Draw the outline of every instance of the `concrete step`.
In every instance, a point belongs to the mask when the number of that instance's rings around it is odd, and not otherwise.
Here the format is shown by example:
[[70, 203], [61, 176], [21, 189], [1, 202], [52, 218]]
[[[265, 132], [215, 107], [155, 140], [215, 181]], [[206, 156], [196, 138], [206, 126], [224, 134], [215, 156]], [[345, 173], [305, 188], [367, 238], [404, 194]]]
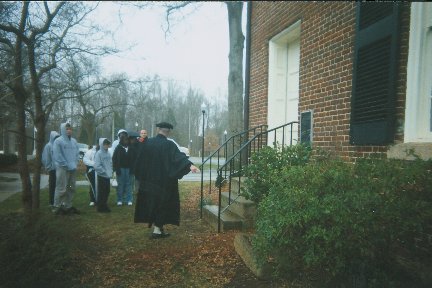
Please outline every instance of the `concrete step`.
[[230, 203], [231, 203], [229, 207], [226, 209], [233, 213], [238, 215], [242, 218], [248, 219], [249, 220], [253, 220], [255, 216], [256, 212], [256, 205], [253, 201], [249, 200], [248, 200], [242, 196], [238, 196], [238, 194], [236, 193], [231, 193], [231, 195], [227, 192], [222, 192], [221, 195], [222, 195], [221, 202], [222, 207], [224, 207], [228, 206], [229, 200], [230, 199], [231, 199]]
[[[220, 227], [221, 231], [236, 230], [242, 230], [244, 219], [237, 215], [227, 210], [221, 214], [221, 225]], [[212, 227], [217, 231], [218, 227], [218, 205], [203, 205], [203, 219]]]
[[267, 280], [271, 279], [271, 277], [273, 270], [272, 266], [268, 263], [264, 263], [263, 265], [260, 265], [256, 256], [253, 250], [251, 240], [252, 235], [244, 233], [240, 233], [235, 236], [234, 243], [235, 250], [242, 259], [246, 266], [256, 275], [258, 279], [263, 280]]
[[231, 183], [231, 191], [236, 193], [240, 193], [242, 187], [244, 188], [245, 186], [244, 182], [246, 179], [246, 177], [233, 177], [230, 179]]

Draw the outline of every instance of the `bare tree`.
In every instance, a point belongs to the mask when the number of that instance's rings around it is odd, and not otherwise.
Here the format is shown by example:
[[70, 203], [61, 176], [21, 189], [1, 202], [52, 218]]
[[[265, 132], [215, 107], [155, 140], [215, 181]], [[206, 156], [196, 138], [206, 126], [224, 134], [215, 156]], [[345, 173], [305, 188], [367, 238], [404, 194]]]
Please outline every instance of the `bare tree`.
[[[83, 2], [34, 2], [24, 1], [22, 2], [3, 2], [0, 7], [1, 18], [0, 23], [0, 53], [8, 59], [2, 63], [0, 75], [6, 75], [0, 79], [1, 83], [11, 91], [15, 101], [17, 117], [17, 132], [20, 173], [23, 190], [23, 204], [25, 211], [29, 212], [39, 207], [40, 180], [41, 166], [41, 154], [45, 140], [45, 126], [51, 110], [53, 106], [53, 102], [48, 103], [44, 98], [43, 83], [49, 72], [57, 68], [67, 55], [82, 53], [91, 53], [95, 55], [100, 55], [111, 52], [106, 49], [91, 48], [80, 40], [81, 34], [90, 32], [76, 29], [93, 10], [97, 7], [98, 3], [89, 5]], [[30, 172], [28, 166], [25, 128], [26, 120], [26, 109], [32, 112], [34, 124], [37, 130], [36, 137], [36, 163], [32, 184], [30, 180]], [[8, 61], [12, 66], [3, 66]], [[32, 103], [33, 107], [29, 107], [28, 103]]]
[[230, 48], [229, 53], [229, 65], [228, 88], [228, 115], [229, 133], [234, 134], [242, 131], [244, 118], [243, 115], [243, 56], [244, 42], [245, 38], [242, 31], [242, 18], [243, 2], [225, 2], [227, 6], [228, 12]]
[[124, 75], [115, 75], [108, 79], [103, 78], [100, 74], [100, 70], [97, 64], [97, 61], [83, 55], [79, 55], [79, 57], [75, 57], [68, 62], [70, 64], [67, 70], [67, 81], [69, 89], [73, 92], [73, 101], [79, 108], [74, 118], [80, 119], [80, 129], [81, 133], [79, 137], [81, 142], [88, 143], [97, 143], [96, 134], [97, 127], [107, 119], [111, 117], [111, 111], [116, 108], [129, 104], [124, 102], [118, 97], [110, 97], [112, 89], [119, 89], [127, 79]]
[[[243, 2], [239, 1], [226, 1], [225, 3], [227, 7], [229, 26], [229, 41], [230, 45], [229, 56], [228, 96], [228, 132], [230, 135], [238, 132], [243, 131], [243, 124], [244, 120], [243, 111], [243, 51], [245, 38], [242, 29], [242, 20]], [[193, 1], [179, 1], [177, 2], [167, 2], [167, 4], [163, 4], [166, 9], [166, 20], [167, 24], [166, 33], [170, 32], [171, 23], [175, 13], [191, 5], [196, 5], [197, 2]]]

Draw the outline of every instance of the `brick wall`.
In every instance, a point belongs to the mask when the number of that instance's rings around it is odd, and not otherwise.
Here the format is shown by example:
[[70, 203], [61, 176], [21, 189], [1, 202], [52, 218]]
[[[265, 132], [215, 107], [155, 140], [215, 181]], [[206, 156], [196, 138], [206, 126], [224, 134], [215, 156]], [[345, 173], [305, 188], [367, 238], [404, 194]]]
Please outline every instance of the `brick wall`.
[[[348, 161], [374, 153], [386, 153], [387, 147], [381, 146], [353, 146], [349, 144], [350, 121], [352, 85], [352, 75], [355, 35], [355, 2], [324, 2], [253, 2], [252, 10], [251, 29], [250, 101], [249, 124], [251, 128], [263, 124], [267, 124], [268, 62], [269, 55], [268, 46], [270, 39], [301, 19], [300, 50], [300, 70], [299, 111], [314, 109], [313, 145], [335, 153]], [[406, 84], [406, 68], [408, 48], [409, 14], [409, 4], [404, 4], [402, 15], [399, 75], [397, 93], [397, 134], [394, 142], [400, 142], [403, 138], [403, 126]]]

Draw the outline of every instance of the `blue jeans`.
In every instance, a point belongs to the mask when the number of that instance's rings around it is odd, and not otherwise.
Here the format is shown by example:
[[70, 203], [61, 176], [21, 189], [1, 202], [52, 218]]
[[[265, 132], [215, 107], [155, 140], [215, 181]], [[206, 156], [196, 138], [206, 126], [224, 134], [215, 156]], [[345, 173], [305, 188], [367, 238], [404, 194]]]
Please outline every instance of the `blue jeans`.
[[120, 168], [120, 175], [116, 175], [117, 183], [118, 183], [117, 190], [117, 202], [132, 202], [132, 195], [130, 187], [130, 179], [129, 168]]
[[[133, 199], [133, 195], [135, 194], [135, 175], [130, 174], [130, 187], [131, 199]], [[127, 202], [134, 202], [131, 200], [129, 201]]]

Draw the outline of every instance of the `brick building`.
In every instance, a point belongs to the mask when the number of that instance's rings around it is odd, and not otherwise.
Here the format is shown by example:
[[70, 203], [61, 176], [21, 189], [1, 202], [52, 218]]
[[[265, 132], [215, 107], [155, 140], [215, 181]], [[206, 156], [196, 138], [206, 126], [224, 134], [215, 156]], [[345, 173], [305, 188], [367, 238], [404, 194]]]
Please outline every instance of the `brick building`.
[[390, 157], [402, 158], [406, 156], [405, 150], [412, 148], [423, 158], [432, 158], [432, 3], [361, 2], [259, 2], [251, 1], [248, 13], [250, 29], [248, 89], [247, 97], [248, 109], [247, 116], [249, 128], [265, 124], [270, 128], [301, 119], [310, 119], [310, 127], [301, 125], [300, 133], [308, 132], [312, 146], [332, 151], [347, 161], [373, 153], [383, 153]]

